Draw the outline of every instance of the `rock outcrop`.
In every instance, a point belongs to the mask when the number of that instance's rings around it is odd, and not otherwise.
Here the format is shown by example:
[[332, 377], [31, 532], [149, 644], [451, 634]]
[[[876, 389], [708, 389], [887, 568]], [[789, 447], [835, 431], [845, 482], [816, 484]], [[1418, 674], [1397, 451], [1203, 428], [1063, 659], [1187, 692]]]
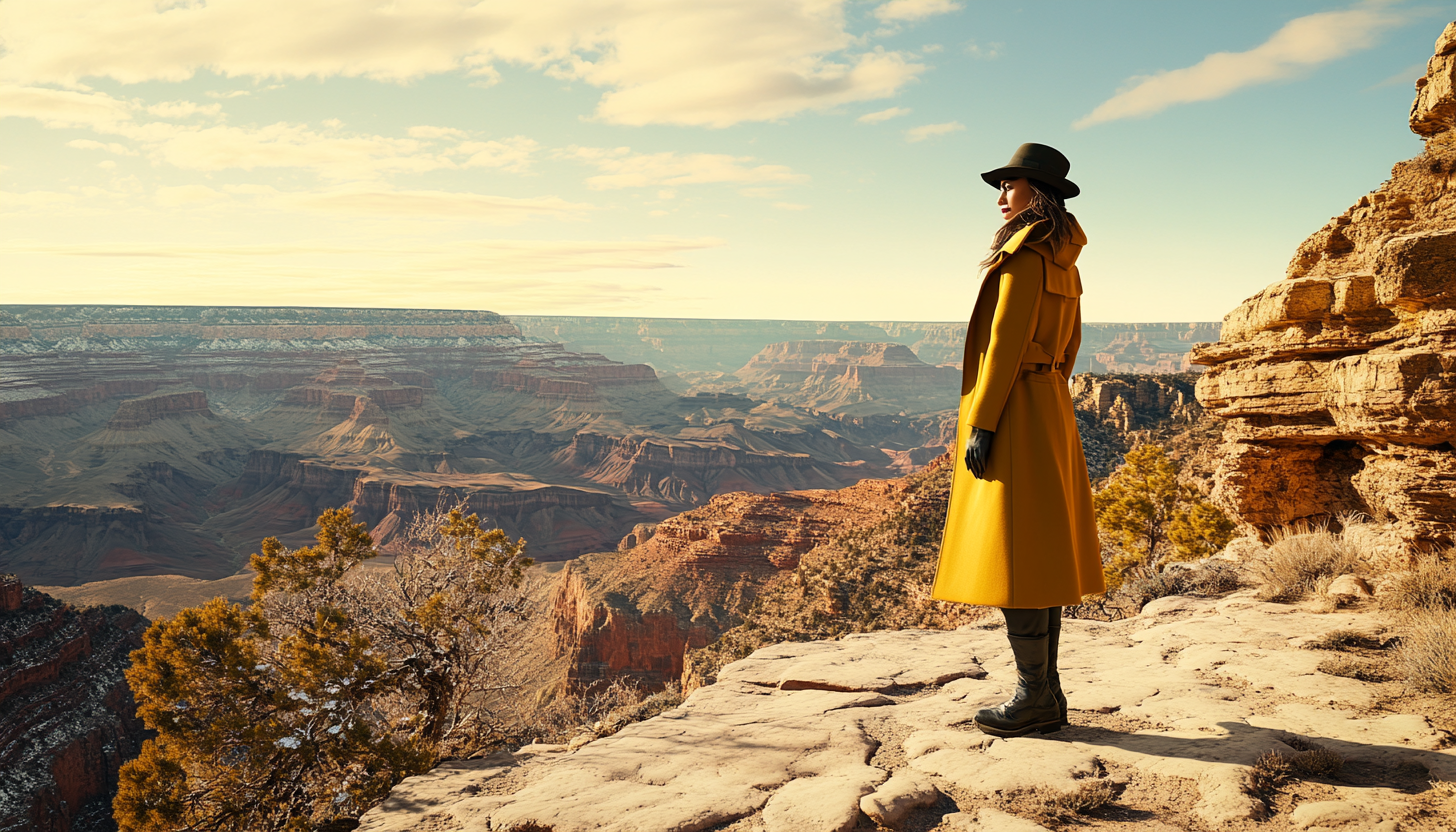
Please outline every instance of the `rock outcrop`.
[[1395, 166], [1390, 179], [1307, 239], [1297, 250], [1285, 277], [1251, 298], [1226, 317], [1219, 343], [1195, 349], [1192, 361], [1209, 367], [1196, 388], [1202, 405], [1229, 424], [1214, 496], [1247, 525], [1261, 530], [1300, 520], [1326, 518], [1350, 511], [1391, 517], [1403, 524], [1411, 544], [1450, 543], [1456, 533], [1456, 223], [1456, 91], [1456, 26], [1453, 22], [1439, 38], [1411, 111], [1410, 128], [1426, 140], [1423, 154]]
[[[720, 828], [763, 829], [769, 832], [869, 829], [893, 810], [904, 828], [1035, 832], [1046, 827], [1026, 817], [1053, 800], [1067, 805], [1098, 789], [1116, 796], [1116, 822], [1134, 829], [1249, 828], [1438, 829], [1442, 823], [1423, 792], [1429, 780], [1456, 781], [1456, 756], [1448, 734], [1417, 713], [1381, 709], [1381, 686], [1318, 671], [1328, 654], [1300, 647], [1333, 631], [1371, 633], [1383, 626], [1370, 612], [1319, 613], [1256, 601], [1248, 590], [1222, 599], [1162, 598], [1147, 605], [1139, 616], [1111, 623], [1068, 619], [1062, 631], [1061, 674], [1071, 705], [1071, 725], [1052, 735], [1000, 740], [978, 732], [970, 719], [977, 709], [1002, 702], [1015, 686], [1015, 671], [1003, 630], [974, 623], [953, 631], [901, 630], [849, 635], [837, 641], [774, 644], [722, 669], [716, 683], [697, 689], [677, 708], [583, 745], [533, 745], [478, 760], [453, 762], [397, 786], [389, 799], [360, 818], [359, 832], [420, 832], [437, 829], [674, 832]], [[1271, 810], [1249, 786], [1254, 762], [1267, 751], [1293, 758], [1314, 743], [1343, 756], [1349, 776], [1320, 777], [1316, 795]]]
[[768, 494], [732, 493], [714, 497], [708, 504], [657, 523], [648, 535], [641, 527], [630, 533], [635, 545], [622, 551], [588, 555], [571, 561], [561, 571], [549, 602], [557, 658], [566, 660], [566, 684], [581, 688], [623, 677], [646, 688], [661, 688], [682, 676], [684, 651], [702, 647], [742, 621], [742, 613], [768, 579], [797, 567], [800, 557], [835, 534], [879, 520], [896, 501], [900, 482], [869, 481], [838, 491], [819, 490]]
[[788, 341], [768, 345], [728, 378], [739, 386], [735, 390], [763, 400], [773, 400], [826, 412], [859, 415], [894, 413], [916, 415], [955, 409], [958, 403], [961, 372], [953, 367], [931, 365], [921, 361], [907, 346], [879, 341]]
[[0, 576], [0, 830], [20, 832], [92, 832], [112, 828], [110, 806], [120, 765], [137, 754], [146, 736], [122, 673], [131, 651], [139, 647], [147, 620], [126, 607], [94, 607], [79, 610], [23, 585], [12, 576]]

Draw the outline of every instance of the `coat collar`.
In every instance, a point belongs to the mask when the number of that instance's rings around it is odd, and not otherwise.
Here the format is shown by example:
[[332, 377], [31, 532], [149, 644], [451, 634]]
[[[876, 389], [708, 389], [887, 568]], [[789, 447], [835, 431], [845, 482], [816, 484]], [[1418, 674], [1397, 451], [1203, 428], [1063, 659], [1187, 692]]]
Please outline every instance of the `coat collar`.
[[[1046, 247], [1039, 247], [1041, 252], [1062, 268], [1070, 268], [1077, 258], [1080, 251], [1088, 242], [1087, 237], [1074, 216], [1068, 214], [1072, 226], [1069, 244], [1065, 246], [1052, 257]], [[1046, 220], [1039, 220], [1015, 232], [998, 251], [992, 263], [987, 267], [985, 274], [989, 275], [1004, 261], [1023, 247], [1034, 229]]]

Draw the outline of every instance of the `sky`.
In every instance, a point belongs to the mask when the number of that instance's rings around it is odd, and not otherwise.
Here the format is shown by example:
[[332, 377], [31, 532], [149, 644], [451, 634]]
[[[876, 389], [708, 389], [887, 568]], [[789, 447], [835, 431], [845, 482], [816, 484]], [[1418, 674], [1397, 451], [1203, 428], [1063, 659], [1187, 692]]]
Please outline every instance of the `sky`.
[[272, 305], [487, 309], [504, 314], [955, 322], [969, 317], [986, 248], [1001, 218], [980, 172], [1002, 166], [1022, 141], [1048, 143], [1067, 154], [1082, 195], [1068, 202], [1091, 240], [1081, 256], [1084, 321], [1215, 321], [1283, 274], [1296, 245], [1421, 150], [1405, 123], [1414, 87], [1453, 8], [1414, 0], [1096, 0], [97, 0], [0, 0], [0, 283], [6, 303]]

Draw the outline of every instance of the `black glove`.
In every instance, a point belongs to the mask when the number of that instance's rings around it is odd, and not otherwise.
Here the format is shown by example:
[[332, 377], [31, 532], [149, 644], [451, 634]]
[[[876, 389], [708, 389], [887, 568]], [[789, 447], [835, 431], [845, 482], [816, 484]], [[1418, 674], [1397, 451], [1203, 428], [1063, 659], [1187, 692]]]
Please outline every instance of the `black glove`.
[[970, 439], [967, 444], [965, 463], [968, 470], [978, 479], [984, 479], [994, 436], [994, 431], [973, 427]]

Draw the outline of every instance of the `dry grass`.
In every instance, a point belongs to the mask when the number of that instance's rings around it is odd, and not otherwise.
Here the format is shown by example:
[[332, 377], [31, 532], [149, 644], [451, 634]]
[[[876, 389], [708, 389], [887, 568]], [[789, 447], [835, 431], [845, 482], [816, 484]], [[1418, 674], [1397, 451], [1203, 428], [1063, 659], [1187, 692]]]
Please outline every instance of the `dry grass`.
[[1288, 757], [1271, 750], [1260, 755], [1256, 760], [1249, 773], [1248, 789], [1249, 793], [1267, 802], [1293, 775], [1293, 767]]
[[1420, 609], [1403, 616], [1404, 635], [1395, 656], [1396, 663], [1408, 684], [1420, 690], [1449, 695], [1456, 694], [1456, 611], [1437, 609]]
[[1355, 679], [1367, 682], [1379, 682], [1388, 681], [1387, 675], [1371, 662], [1343, 655], [1323, 660], [1317, 667], [1317, 671], [1330, 675]]
[[1042, 789], [1019, 789], [1001, 795], [998, 808], [1009, 813], [1043, 824], [1063, 824], [1077, 822], [1085, 815], [1115, 802], [1119, 791], [1118, 787], [1104, 778], [1084, 780], [1075, 791], [1050, 793]]
[[1380, 640], [1367, 633], [1349, 629], [1336, 629], [1322, 636], [1303, 645], [1304, 649], [1336, 651], [1342, 651], [1346, 652], [1364, 649], [1381, 649], [1384, 645]]
[[1402, 612], [1417, 610], [1456, 610], [1456, 560], [1449, 554], [1445, 557], [1430, 555], [1420, 559], [1411, 570], [1392, 574], [1381, 590], [1378, 601], [1383, 609]]
[[1354, 544], [1348, 531], [1360, 521], [1355, 518], [1345, 518], [1345, 532], [1334, 532], [1324, 525], [1315, 526], [1297, 525], [1277, 533], [1262, 555], [1250, 564], [1250, 570], [1258, 584], [1258, 594], [1261, 600], [1283, 602], [1298, 600], [1317, 590], [1323, 581], [1327, 587], [1330, 578], [1360, 570], [1364, 564], [1359, 547]]
[[1291, 761], [1294, 768], [1303, 774], [1315, 776], [1325, 776], [1336, 773], [1342, 769], [1345, 763], [1345, 758], [1337, 752], [1321, 746], [1317, 746], [1296, 755]]

